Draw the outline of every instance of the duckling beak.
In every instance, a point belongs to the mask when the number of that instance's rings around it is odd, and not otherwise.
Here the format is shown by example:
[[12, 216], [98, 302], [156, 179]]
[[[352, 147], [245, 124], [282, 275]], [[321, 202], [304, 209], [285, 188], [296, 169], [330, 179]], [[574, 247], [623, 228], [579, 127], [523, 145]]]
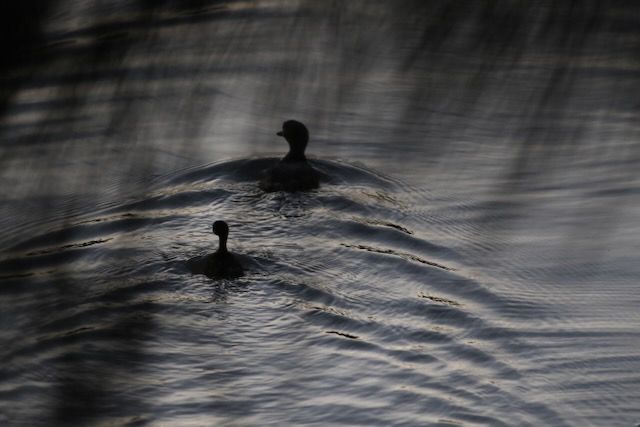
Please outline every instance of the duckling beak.
[[275, 134], [278, 136], [283, 136], [283, 132], [281, 131], [280, 131]]

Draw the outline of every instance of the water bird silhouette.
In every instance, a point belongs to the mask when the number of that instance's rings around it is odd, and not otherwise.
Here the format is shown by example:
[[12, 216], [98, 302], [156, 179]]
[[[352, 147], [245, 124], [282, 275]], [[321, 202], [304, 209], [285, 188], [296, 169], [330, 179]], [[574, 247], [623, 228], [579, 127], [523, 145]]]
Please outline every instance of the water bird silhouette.
[[314, 189], [319, 187], [319, 181], [320, 173], [313, 168], [307, 161], [305, 154], [305, 150], [309, 140], [309, 133], [305, 125], [300, 122], [293, 120], [288, 120], [283, 123], [282, 131], [276, 134], [285, 138], [289, 145], [289, 151], [285, 157], [279, 161], [277, 165], [265, 171], [262, 178], [259, 183], [259, 187], [266, 192], [283, 191], [293, 192], [294, 191], [304, 191]]
[[203, 274], [209, 277], [218, 279], [227, 278], [235, 278], [240, 277], [244, 274], [244, 270], [237, 256], [227, 250], [227, 240], [229, 231], [229, 227], [225, 221], [215, 221], [212, 226], [212, 230], [215, 235], [219, 236], [219, 246], [216, 252], [208, 255], [195, 257], [188, 260], [187, 265], [190, 270], [193, 274]]

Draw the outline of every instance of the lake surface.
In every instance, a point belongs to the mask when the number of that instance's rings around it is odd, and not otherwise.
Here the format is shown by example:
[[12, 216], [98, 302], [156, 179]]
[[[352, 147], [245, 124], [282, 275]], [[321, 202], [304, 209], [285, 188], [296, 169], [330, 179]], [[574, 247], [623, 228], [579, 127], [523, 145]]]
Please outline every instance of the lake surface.
[[[640, 204], [638, 98], [639, 76], [637, 15], [596, 1], [576, 10], [548, 3], [479, 2], [459, 8], [451, 2], [388, 2], [192, 1], [180, 7], [144, 2], [68, 2], [50, 5], [31, 59], [8, 69], [2, 79], [0, 237], [0, 425], [252, 426], [267, 425], [466, 426], [630, 426], [640, 424]], [[327, 175], [317, 191], [264, 193], [256, 186], [261, 172], [285, 153], [287, 144], [275, 134], [287, 118], [305, 122], [312, 136], [307, 151], [313, 166]], [[217, 281], [189, 273], [184, 261], [218, 247], [210, 225], [217, 219], [230, 223], [229, 249], [250, 259], [244, 278]]]

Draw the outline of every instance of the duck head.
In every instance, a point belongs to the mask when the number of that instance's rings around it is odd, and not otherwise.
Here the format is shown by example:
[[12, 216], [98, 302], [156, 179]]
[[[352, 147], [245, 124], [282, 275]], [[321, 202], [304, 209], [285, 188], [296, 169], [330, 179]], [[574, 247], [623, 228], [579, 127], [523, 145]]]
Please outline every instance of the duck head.
[[309, 138], [309, 134], [305, 125], [300, 122], [293, 120], [288, 120], [283, 123], [282, 131], [278, 132], [277, 135], [285, 138], [288, 143], [290, 148], [288, 153], [283, 160], [286, 161], [302, 161], [306, 160], [305, 151]]

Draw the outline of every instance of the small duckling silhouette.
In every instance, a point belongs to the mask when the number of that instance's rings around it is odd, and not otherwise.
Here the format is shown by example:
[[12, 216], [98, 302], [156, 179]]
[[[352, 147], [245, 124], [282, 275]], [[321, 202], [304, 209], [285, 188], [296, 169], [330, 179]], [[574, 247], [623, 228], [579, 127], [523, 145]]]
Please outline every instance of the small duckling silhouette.
[[204, 274], [212, 278], [220, 279], [221, 278], [234, 278], [241, 277], [244, 273], [244, 269], [235, 255], [228, 251], [226, 243], [228, 238], [229, 228], [226, 222], [222, 221], [215, 221], [212, 226], [212, 230], [215, 235], [219, 236], [219, 246], [217, 251], [209, 255], [193, 258], [187, 261], [187, 265], [193, 274]]
[[320, 173], [308, 164], [305, 154], [305, 150], [309, 139], [309, 134], [305, 125], [300, 122], [293, 120], [288, 120], [283, 123], [282, 131], [276, 134], [285, 138], [289, 145], [289, 151], [285, 157], [275, 166], [266, 170], [263, 177], [259, 183], [259, 187], [266, 192], [283, 191], [303, 191], [318, 188]]

